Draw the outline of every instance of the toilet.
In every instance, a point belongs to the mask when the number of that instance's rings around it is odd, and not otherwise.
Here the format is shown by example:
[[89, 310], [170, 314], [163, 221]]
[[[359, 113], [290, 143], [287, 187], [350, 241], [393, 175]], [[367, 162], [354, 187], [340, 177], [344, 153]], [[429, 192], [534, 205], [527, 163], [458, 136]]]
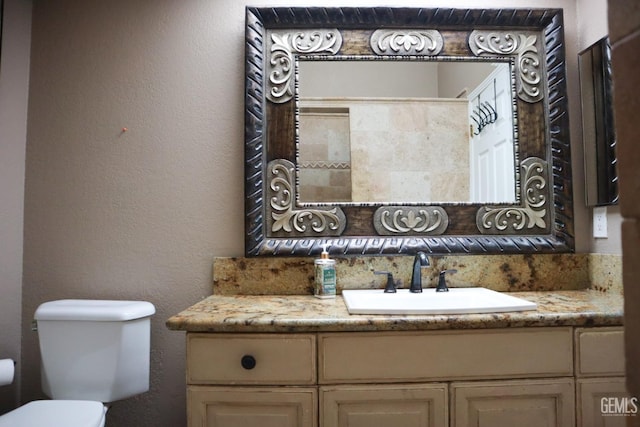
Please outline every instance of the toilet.
[[103, 427], [109, 403], [149, 391], [150, 317], [155, 313], [155, 308], [151, 303], [143, 301], [99, 300], [68, 300], [47, 301], [38, 307], [34, 316], [38, 332], [42, 366], [41, 373], [42, 389], [52, 400], [41, 400], [30, 402], [0, 417], [0, 427]]

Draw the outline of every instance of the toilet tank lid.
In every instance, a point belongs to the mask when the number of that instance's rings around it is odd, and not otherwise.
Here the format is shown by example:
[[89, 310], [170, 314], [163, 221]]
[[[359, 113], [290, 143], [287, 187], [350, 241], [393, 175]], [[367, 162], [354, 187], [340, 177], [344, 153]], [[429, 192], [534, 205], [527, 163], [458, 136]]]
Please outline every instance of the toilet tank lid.
[[106, 321], [126, 321], [147, 317], [155, 314], [155, 306], [149, 302], [143, 301], [106, 300], [67, 299], [46, 302], [40, 305], [37, 309], [34, 316], [35, 320]]

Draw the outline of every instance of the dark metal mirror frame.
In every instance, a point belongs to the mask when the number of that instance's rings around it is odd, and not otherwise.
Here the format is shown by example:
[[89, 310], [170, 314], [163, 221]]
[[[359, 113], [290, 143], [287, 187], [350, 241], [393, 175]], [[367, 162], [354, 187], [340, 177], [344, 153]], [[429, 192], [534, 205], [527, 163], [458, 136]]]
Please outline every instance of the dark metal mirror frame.
[[[443, 9], [375, 7], [371, 8], [261, 8], [247, 7], [246, 12], [245, 75], [245, 253], [249, 256], [315, 255], [328, 243], [331, 255], [362, 255], [411, 254], [421, 250], [433, 254], [483, 254], [572, 252], [574, 247], [571, 172], [562, 9]], [[298, 134], [295, 95], [285, 74], [294, 74], [298, 55], [317, 54], [317, 50], [306, 50], [318, 35], [329, 44], [332, 55], [376, 55], [368, 44], [376, 29], [393, 33], [398, 30], [406, 40], [416, 33], [440, 33], [445, 42], [439, 48], [443, 56], [515, 58], [520, 67], [516, 72], [518, 96], [515, 102], [519, 118], [514, 130], [519, 146], [517, 164], [518, 204], [490, 206], [473, 203], [457, 203], [430, 205], [403, 204], [391, 206], [383, 203], [358, 205], [300, 204], [296, 197], [296, 147]], [[296, 50], [289, 38], [310, 36]], [[408, 46], [405, 56], [434, 54], [417, 52], [414, 45]], [[537, 78], [531, 94], [525, 94], [529, 77]], [[389, 226], [385, 221], [392, 217], [408, 227]], [[283, 101], [268, 99], [286, 92], [288, 96]], [[284, 57], [277, 51], [285, 44]], [[442, 218], [447, 219], [444, 227], [440, 224]]]
[[[579, 53], [579, 64], [582, 99], [583, 139], [585, 157], [586, 199], [587, 206], [604, 206], [617, 204], [619, 199], [617, 165], [616, 138], [613, 109], [613, 84], [610, 41], [608, 37], [604, 37], [583, 51]], [[586, 132], [590, 127], [592, 132]]]

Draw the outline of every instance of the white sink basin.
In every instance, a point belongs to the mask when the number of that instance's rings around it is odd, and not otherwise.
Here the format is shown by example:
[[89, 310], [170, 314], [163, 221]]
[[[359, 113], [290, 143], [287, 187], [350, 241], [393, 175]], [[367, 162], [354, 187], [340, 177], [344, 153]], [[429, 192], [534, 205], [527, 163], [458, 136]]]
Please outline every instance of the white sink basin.
[[449, 292], [437, 292], [432, 288], [425, 288], [422, 293], [410, 293], [408, 289], [398, 289], [396, 293], [384, 293], [383, 289], [365, 290], [343, 290], [342, 294], [347, 307], [350, 314], [452, 314], [504, 312], [534, 310], [538, 305], [529, 301], [484, 288], [477, 287], [473, 288], [449, 288]]

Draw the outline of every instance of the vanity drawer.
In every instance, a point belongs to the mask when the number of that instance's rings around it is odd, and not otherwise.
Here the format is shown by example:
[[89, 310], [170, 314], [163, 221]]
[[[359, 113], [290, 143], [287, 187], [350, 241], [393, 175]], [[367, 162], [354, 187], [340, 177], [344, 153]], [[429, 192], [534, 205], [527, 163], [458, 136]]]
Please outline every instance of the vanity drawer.
[[572, 328], [550, 328], [494, 329], [451, 331], [371, 333], [334, 333], [320, 334], [318, 338], [319, 354], [319, 383], [324, 384], [380, 382], [414, 382], [468, 379], [553, 377], [573, 375], [573, 345]]
[[576, 376], [580, 377], [591, 376], [625, 376], [624, 331], [623, 327], [604, 327], [602, 328], [577, 328], [575, 333], [576, 345]]
[[314, 334], [227, 334], [205, 333], [188, 333], [187, 338], [187, 384], [234, 384], [251, 385], [268, 384], [273, 385], [290, 384], [303, 385], [316, 384], [316, 340]]

